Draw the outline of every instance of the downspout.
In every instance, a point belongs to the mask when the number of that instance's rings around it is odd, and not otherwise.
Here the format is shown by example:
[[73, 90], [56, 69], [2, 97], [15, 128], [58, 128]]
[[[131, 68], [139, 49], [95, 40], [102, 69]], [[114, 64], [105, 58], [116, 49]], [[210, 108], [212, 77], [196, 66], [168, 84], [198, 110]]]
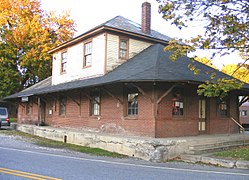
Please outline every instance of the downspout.
[[108, 35], [106, 31], [104, 35], [105, 37], [105, 47], [104, 52], [105, 50], [104, 61], [104, 74], [108, 73], [107, 72], [107, 49], [108, 43], [107, 45], [108, 37], [107, 38]]

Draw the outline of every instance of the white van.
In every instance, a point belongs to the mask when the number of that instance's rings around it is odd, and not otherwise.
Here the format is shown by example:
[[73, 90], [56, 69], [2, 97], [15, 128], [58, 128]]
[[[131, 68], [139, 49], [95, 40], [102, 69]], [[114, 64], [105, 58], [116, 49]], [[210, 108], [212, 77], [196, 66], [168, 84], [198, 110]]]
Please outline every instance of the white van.
[[4, 107], [0, 107], [0, 129], [2, 125], [5, 125], [10, 126], [10, 120], [8, 116], [8, 112], [7, 108]]

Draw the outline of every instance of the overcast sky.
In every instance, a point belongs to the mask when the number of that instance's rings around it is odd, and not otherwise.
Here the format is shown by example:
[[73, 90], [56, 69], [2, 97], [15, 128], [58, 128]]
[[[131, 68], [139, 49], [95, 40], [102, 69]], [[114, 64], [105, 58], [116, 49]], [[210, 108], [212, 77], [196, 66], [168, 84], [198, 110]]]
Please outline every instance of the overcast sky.
[[[137, 23], [141, 24], [141, 6], [146, 0], [41, 0], [42, 5], [42, 9], [49, 11], [55, 11], [59, 13], [63, 11], [70, 11], [71, 18], [74, 19], [77, 25], [76, 29], [77, 31], [76, 35], [79, 35], [102, 23], [115, 17], [116, 16], [120, 15]], [[158, 8], [159, 4], [154, 0], [148, 0], [146, 1], [151, 3], [151, 25], [152, 29], [159, 31], [161, 33], [171, 37], [185, 38], [189, 38], [203, 33], [203, 30], [197, 25], [191, 27], [187, 29], [179, 30], [175, 27], [161, 18], [163, 17], [158, 13]], [[220, 68], [225, 62], [230, 63], [236, 63], [236, 61], [239, 57], [235, 53], [235, 55], [227, 57], [223, 57], [222, 60], [215, 60], [214, 64]], [[207, 56], [211, 53], [202, 52], [197, 55], [200, 56]]]

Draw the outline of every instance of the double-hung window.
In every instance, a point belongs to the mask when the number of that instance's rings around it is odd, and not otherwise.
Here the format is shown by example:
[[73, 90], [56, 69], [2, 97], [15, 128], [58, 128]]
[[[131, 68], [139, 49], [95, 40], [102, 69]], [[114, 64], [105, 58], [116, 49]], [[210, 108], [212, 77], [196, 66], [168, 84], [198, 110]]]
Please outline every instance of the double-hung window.
[[119, 59], [125, 60], [128, 59], [128, 39], [124, 38], [120, 38], [119, 43]]
[[184, 103], [183, 90], [179, 88], [175, 88], [174, 90], [173, 88], [173, 92], [172, 107], [172, 115], [175, 116], [183, 116], [184, 114]]
[[31, 107], [30, 102], [27, 102], [26, 107], [26, 113], [27, 115], [31, 113]]
[[223, 100], [219, 102], [218, 107], [219, 111], [219, 115], [223, 117], [227, 117], [228, 115], [228, 104], [226, 100]]
[[66, 114], [66, 97], [62, 96], [61, 96], [59, 100], [59, 115], [63, 116], [64, 115]]
[[138, 91], [134, 90], [128, 90], [127, 97], [127, 115], [129, 116], [133, 116], [138, 115]]
[[66, 52], [62, 52], [61, 57], [61, 73], [65, 73], [66, 72], [67, 64], [67, 52], [65, 51]]
[[87, 42], [89, 43], [85, 43], [84, 46], [84, 65], [83, 63], [84, 67], [88, 67], [92, 65], [92, 42]]
[[91, 92], [90, 97], [91, 95], [91, 109], [90, 111], [92, 116], [96, 116], [100, 115], [100, 91], [98, 90], [94, 90], [96, 91]]

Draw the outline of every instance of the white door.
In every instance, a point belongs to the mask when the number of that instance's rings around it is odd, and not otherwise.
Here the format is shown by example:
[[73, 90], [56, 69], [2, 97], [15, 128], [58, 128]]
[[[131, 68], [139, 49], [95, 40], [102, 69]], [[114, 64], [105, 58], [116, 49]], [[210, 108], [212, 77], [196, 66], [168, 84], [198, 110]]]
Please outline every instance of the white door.
[[199, 132], [205, 132], [206, 130], [206, 100], [204, 99], [199, 99], [199, 117], [198, 128]]

